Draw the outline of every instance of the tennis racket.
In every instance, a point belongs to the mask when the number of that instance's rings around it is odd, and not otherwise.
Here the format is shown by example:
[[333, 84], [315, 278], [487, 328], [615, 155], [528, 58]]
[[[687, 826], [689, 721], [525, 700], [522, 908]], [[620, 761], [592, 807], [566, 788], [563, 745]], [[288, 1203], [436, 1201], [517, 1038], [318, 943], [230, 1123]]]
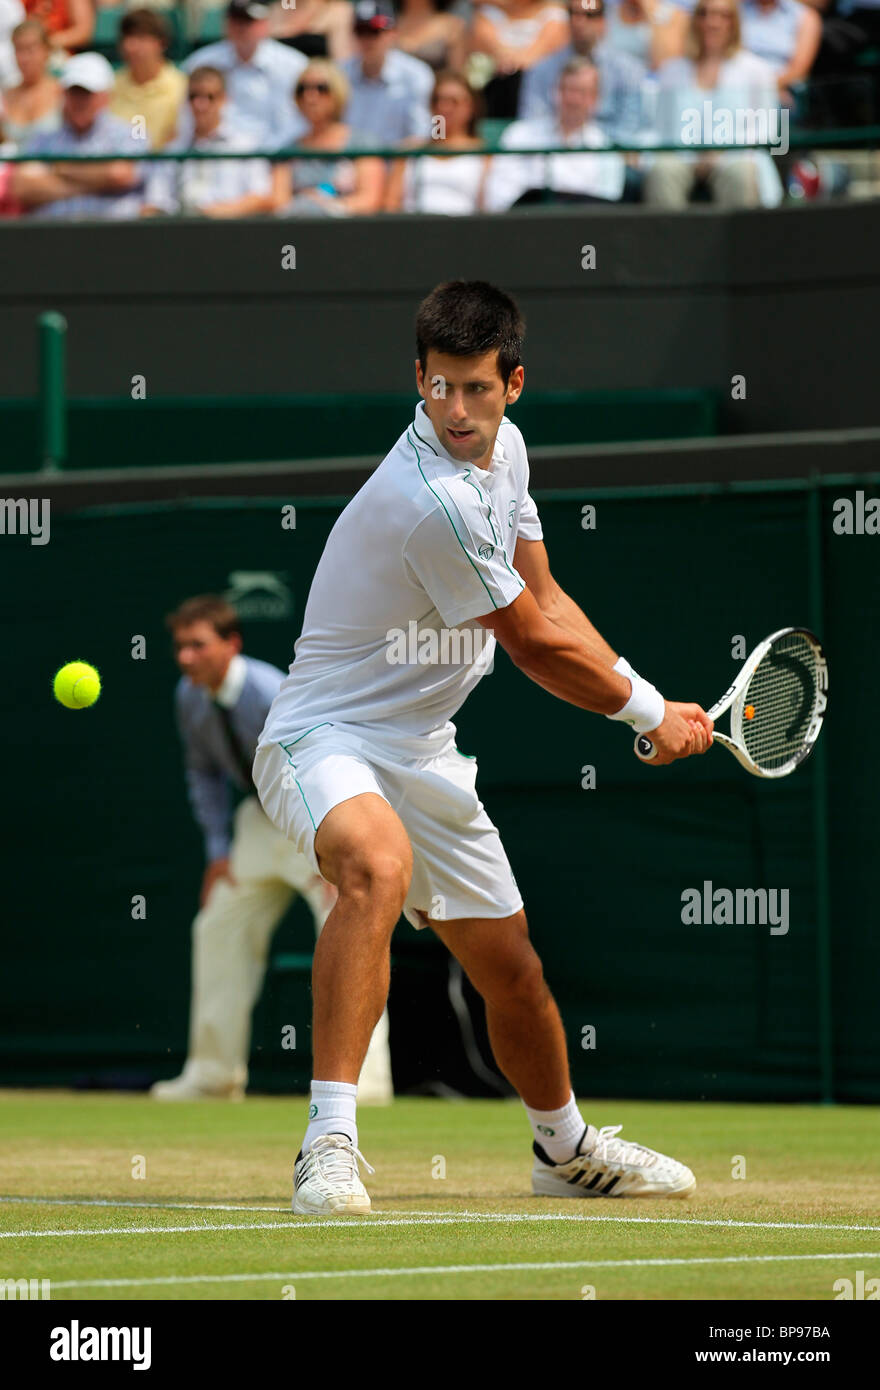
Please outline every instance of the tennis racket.
[[[787, 627], [773, 633], [756, 647], [723, 697], [706, 713], [713, 721], [730, 709], [730, 736], [714, 731], [713, 740], [728, 749], [751, 774], [764, 778], [777, 778], [788, 775], [810, 754], [822, 727], [827, 702], [828, 668], [819, 639], [806, 628]], [[643, 761], [649, 761], [658, 754], [650, 738], [642, 734], [635, 739], [635, 754]]]

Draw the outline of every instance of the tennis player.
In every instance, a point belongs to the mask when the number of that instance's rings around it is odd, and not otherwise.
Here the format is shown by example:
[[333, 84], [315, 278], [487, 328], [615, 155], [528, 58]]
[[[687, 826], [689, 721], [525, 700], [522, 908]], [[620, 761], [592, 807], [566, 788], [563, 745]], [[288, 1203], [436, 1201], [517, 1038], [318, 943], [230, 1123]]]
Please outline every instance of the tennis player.
[[316, 1215], [370, 1212], [371, 1202], [360, 1176], [356, 1115], [357, 1079], [373, 1029], [385, 1006], [390, 976], [390, 939], [401, 912], [418, 930], [430, 926], [459, 961], [485, 1002], [490, 1041], [497, 1064], [521, 1097], [533, 1132], [533, 1192], [558, 1197], [687, 1196], [696, 1188], [693, 1174], [683, 1163], [618, 1137], [621, 1125], [598, 1128], [584, 1120], [572, 1093], [563, 1025], [529, 937], [522, 899], [500, 840], [475, 791], [476, 763], [456, 750], [453, 716], [487, 668], [497, 639], [524, 674], [563, 700], [651, 735], [659, 766], [708, 749], [713, 725], [699, 705], [669, 702], [612, 649], [551, 576], [521, 432], [504, 414], [522, 393], [524, 324], [514, 300], [486, 282], [440, 284], [420, 305], [416, 319], [418, 403], [413, 421], [336, 521], [315, 572], [293, 663], [269, 711], [253, 763], [256, 788], [270, 820], [339, 891], [313, 956], [313, 1069], [308, 1126], [294, 1168], [293, 1211]]

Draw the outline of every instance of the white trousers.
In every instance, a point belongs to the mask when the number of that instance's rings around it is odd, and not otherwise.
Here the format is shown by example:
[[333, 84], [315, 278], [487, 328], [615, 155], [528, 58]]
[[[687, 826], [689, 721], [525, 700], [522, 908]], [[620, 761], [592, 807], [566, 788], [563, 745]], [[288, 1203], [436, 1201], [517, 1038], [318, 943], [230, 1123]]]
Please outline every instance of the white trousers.
[[[184, 1074], [197, 1085], [212, 1089], [246, 1085], [252, 1012], [262, 989], [272, 934], [296, 894], [301, 895], [310, 907], [318, 936], [334, 904], [337, 893], [272, 825], [255, 796], [245, 798], [237, 808], [229, 860], [235, 883], [219, 879], [193, 923], [192, 989], [188, 1057]], [[376, 1026], [359, 1079], [359, 1094], [363, 1099], [390, 1098], [392, 1092], [387, 1009]]]

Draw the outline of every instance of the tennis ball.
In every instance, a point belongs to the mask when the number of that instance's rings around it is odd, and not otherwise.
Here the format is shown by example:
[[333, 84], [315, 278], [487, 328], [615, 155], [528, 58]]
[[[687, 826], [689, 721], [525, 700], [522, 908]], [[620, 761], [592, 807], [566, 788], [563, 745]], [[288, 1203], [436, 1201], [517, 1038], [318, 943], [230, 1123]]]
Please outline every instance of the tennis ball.
[[99, 696], [101, 688], [99, 673], [94, 667], [85, 662], [75, 661], [67, 664], [60, 668], [54, 677], [53, 688], [55, 697], [61, 704], [70, 709], [80, 709], [93, 705]]

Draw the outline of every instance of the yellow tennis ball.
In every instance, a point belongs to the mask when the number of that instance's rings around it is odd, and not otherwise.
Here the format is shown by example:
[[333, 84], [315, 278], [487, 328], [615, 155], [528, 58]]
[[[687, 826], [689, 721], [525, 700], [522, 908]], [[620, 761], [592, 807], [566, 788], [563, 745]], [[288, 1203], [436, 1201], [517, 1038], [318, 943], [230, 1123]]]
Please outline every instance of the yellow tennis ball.
[[98, 671], [88, 663], [77, 661], [68, 663], [58, 670], [54, 678], [53, 689], [55, 697], [61, 704], [70, 709], [81, 709], [93, 705], [100, 695], [101, 685]]

